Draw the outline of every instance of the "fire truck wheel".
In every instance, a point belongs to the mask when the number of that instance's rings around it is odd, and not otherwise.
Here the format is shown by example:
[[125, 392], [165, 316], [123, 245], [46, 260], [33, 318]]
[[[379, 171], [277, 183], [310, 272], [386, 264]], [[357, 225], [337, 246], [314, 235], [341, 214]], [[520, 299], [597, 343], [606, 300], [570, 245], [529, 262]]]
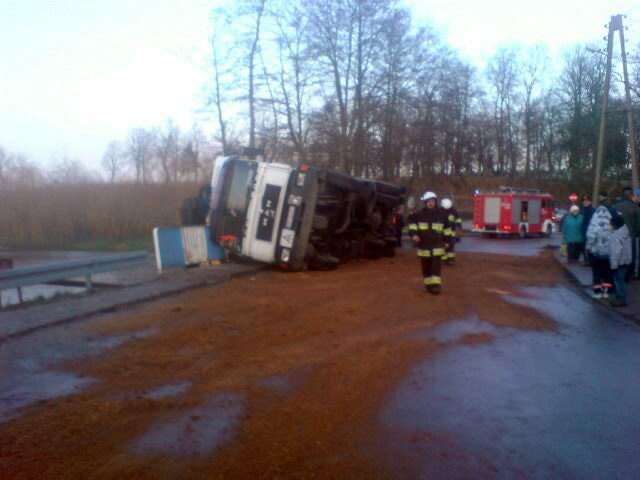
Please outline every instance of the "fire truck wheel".
[[527, 234], [527, 230], [525, 226], [523, 225], [520, 229], [519, 233], [519, 237], [521, 238], [525, 238]]
[[553, 226], [550, 224], [548, 224], [546, 228], [546, 230], [544, 236], [548, 238], [552, 236], [553, 230]]

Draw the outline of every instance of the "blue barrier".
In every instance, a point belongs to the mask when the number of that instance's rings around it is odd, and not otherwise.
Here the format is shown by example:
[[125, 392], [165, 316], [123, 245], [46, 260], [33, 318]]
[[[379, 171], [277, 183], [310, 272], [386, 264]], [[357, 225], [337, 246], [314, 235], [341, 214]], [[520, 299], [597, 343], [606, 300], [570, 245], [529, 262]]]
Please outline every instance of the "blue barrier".
[[156, 227], [153, 231], [154, 243], [158, 270], [161, 271], [166, 268], [182, 267], [190, 265], [196, 265], [225, 258], [224, 249], [210, 241], [209, 226], [190, 226], [175, 228], [164, 228]]

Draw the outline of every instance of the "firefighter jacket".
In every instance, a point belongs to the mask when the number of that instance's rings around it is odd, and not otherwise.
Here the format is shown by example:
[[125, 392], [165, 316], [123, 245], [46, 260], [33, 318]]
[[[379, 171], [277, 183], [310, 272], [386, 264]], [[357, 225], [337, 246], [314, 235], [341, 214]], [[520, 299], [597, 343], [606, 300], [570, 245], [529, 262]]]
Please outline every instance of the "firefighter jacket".
[[457, 210], [453, 207], [445, 211], [448, 219], [449, 229], [445, 231], [445, 236], [456, 237], [456, 230], [462, 228], [462, 220]]
[[429, 209], [425, 207], [421, 210], [410, 215], [408, 220], [410, 236], [419, 235], [420, 241], [417, 246], [418, 256], [423, 257], [442, 257], [445, 253], [445, 229], [450, 229], [447, 213], [439, 207]]

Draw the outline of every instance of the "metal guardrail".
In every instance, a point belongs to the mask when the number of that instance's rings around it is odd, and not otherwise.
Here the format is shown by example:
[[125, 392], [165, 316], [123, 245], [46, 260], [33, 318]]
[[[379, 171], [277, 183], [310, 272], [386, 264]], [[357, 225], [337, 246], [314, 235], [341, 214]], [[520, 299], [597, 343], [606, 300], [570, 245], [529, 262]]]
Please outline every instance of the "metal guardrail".
[[21, 298], [21, 287], [80, 277], [84, 277], [87, 290], [92, 288], [91, 275], [131, 267], [145, 262], [147, 258], [147, 251], [138, 251], [119, 254], [115, 254], [61, 262], [55, 262], [0, 271], [0, 292], [8, 289], [17, 288]]

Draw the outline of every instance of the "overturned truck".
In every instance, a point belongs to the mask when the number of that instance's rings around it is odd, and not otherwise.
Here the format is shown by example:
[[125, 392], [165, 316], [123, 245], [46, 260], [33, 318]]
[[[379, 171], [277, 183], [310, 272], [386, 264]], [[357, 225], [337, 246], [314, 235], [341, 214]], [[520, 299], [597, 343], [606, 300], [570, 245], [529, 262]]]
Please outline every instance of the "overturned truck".
[[223, 246], [230, 254], [279, 265], [284, 269], [295, 271], [306, 269], [333, 269], [346, 260], [357, 258], [377, 258], [394, 255], [396, 244], [392, 222], [393, 210], [404, 202], [405, 187], [350, 176], [325, 169], [304, 165], [298, 167], [237, 157], [219, 157], [216, 161], [212, 177], [210, 210], [207, 218], [213, 242]]

